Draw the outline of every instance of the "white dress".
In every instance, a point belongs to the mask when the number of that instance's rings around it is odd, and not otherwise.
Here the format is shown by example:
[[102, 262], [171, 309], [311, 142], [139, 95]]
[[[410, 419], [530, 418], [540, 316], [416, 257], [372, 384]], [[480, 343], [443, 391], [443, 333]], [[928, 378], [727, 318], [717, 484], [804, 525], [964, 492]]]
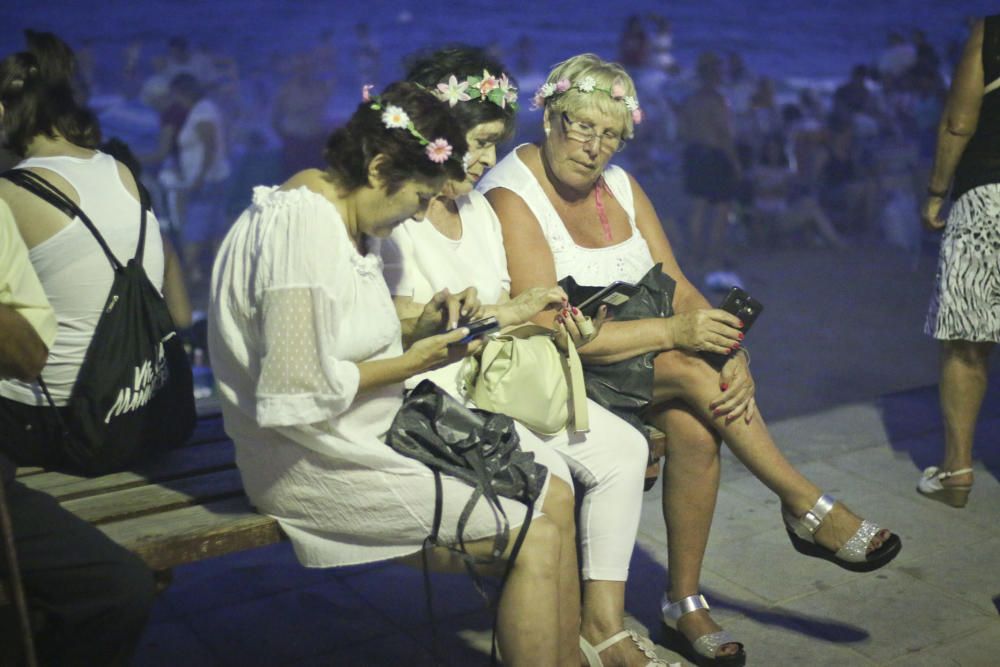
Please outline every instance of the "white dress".
[[[358, 395], [360, 361], [399, 356], [402, 352], [399, 323], [376, 254], [358, 254], [335, 207], [325, 198], [305, 188], [288, 191], [257, 187], [250, 207], [239, 217], [222, 244], [213, 270], [208, 340], [220, 392], [226, 431], [236, 445], [236, 460], [249, 498], [259, 510], [276, 518], [290, 538], [302, 564], [315, 567], [346, 565], [386, 559], [416, 552], [431, 529], [435, 494], [432, 472], [421, 463], [395, 453], [381, 440], [402, 402], [402, 385], [387, 386]], [[444, 477], [443, 541], [454, 541], [458, 516], [472, 488], [455, 479]], [[492, 512], [480, 502], [466, 526], [466, 539], [491, 537], [496, 529]], [[524, 522], [525, 506], [503, 499], [512, 527]]]
[[650, 251], [636, 224], [631, 183], [626, 172], [618, 166], [608, 165], [602, 176], [612, 195], [627, 213], [632, 234], [628, 239], [611, 246], [600, 248], [585, 248], [575, 243], [532, 172], [517, 155], [520, 146], [512, 151], [484, 176], [477, 188], [483, 194], [497, 187], [508, 189], [521, 198], [536, 217], [553, 255], [557, 281], [571, 274], [579, 285], [605, 286], [619, 279], [628, 282], [638, 282], [654, 264]]
[[[583, 489], [579, 522], [583, 577], [587, 580], [625, 581], [641, 512], [642, 482], [649, 449], [644, 435], [596, 403], [588, 401], [590, 432], [571, 434], [564, 430], [552, 436], [541, 436], [515, 421], [523, 450], [534, 452], [536, 460], [546, 465], [551, 473], [567, 481], [577, 480]], [[391, 294], [412, 297], [417, 304], [427, 303], [436, 292], [446, 288], [454, 293], [474, 286], [482, 304], [497, 304], [510, 285], [499, 219], [483, 195], [474, 191], [457, 200], [462, 232], [458, 240], [445, 237], [428, 221], [407, 220], [381, 246], [385, 275]], [[456, 397], [460, 396], [460, 361], [407, 381], [412, 383], [427, 377]]]

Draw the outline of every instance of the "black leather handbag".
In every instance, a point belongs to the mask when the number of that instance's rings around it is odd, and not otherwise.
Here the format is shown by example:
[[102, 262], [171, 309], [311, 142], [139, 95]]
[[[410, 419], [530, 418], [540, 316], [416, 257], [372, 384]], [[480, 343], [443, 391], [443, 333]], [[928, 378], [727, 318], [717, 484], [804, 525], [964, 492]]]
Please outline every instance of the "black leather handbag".
[[[587, 397], [615, 414], [648, 435], [648, 427], [644, 424], [641, 413], [651, 403], [654, 375], [653, 363], [656, 353], [651, 352], [607, 365], [584, 365], [584, 374]], [[615, 309], [613, 316], [614, 321], [625, 321], [652, 318], [668, 317], [673, 314], [672, 303], [676, 284], [674, 280], [662, 272], [662, 264], [657, 264], [646, 273], [636, 285], [639, 289], [629, 300]], [[578, 303], [603, 286], [579, 286], [572, 276], [567, 276], [558, 283], [566, 292], [571, 303]]]

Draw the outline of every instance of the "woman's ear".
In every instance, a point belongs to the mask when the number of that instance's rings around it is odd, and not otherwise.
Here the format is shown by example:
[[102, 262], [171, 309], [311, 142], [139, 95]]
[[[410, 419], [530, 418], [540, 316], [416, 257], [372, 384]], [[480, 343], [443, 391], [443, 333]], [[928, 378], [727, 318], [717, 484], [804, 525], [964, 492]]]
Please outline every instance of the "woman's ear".
[[385, 166], [388, 159], [385, 155], [380, 153], [375, 156], [369, 163], [367, 173], [368, 183], [373, 189], [380, 190], [384, 189], [386, 181], [382, 171]]

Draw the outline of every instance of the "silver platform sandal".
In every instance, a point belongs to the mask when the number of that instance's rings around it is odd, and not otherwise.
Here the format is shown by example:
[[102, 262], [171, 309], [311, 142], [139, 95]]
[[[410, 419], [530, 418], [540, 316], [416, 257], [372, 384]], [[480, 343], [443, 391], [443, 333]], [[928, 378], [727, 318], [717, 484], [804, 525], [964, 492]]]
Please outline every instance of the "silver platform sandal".
[[879, 525], [865, 519], [852, 537], [838, 550], [834, 552], [816, 543], [814, 537], [822, 522], [835, 505], [837, 499], [823, 493], [812, 508], [801, 517], [796, 517], [783, 507], [782, 514], [792, 545], [799, 553], [829, 561], [845, 569], [856, 572], [867, 572], [881, 568], [894, 559], [901, 550], [901, 539], [894, 533], [877, 549], [868, 554], [868, 544], [881, 530]]
[[[663, 622], [665, 627], [664, 646], [682, 655], [699, 667], [743, 667], [746, 662], [746, 654], [742, 643], [738, 642], [728, 631], [722, 630], [700, 636], [692, 642], [677, 629], [677, 623], [682, 616], [701, 609], [710, 610], [709, 605], [702, 595], [696, 594], [671, 603], [665, 594], [662, 599], [661, 606]], [[739, 651], [731, 655], [715, 655], [722, 646], [734, 643], [739, 645]]]

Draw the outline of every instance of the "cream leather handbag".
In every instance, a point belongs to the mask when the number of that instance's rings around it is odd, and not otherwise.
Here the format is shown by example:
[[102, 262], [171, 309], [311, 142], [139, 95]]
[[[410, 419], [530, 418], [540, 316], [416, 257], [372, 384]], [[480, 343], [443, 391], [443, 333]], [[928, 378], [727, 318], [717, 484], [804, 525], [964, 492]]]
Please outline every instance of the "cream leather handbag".
[[563, 354], [553, 341], [553, 330], [533, 324], [525, 324], [503, 330], [486, 342], [479, 356], [467, 358], [461, 372], [465, 397], [472, 400], [479, 408], [509, 416], [539, 433], [552, 435], [567, 427], [576, 432], [588, 430], [589, 426], [582, 366], [577, 351], [570, 340], [567, 356]]

